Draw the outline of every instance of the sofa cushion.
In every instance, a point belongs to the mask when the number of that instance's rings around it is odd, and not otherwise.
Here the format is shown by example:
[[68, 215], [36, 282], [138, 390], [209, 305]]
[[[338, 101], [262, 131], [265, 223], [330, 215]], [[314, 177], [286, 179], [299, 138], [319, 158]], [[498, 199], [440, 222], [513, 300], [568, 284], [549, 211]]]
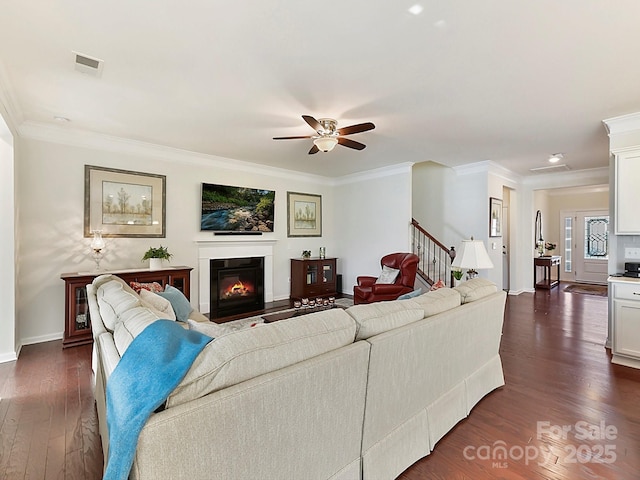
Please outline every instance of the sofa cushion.
[[121, 357], [133, 339], [138, 335], [149, 325], [157, 320], [161, 317], [150, 309], [143, 306], [139, 306], [129, 309], [120, 316], [120, 321], [116, 323], [113, 334], [115, 345]]
[[259, 322], [251, 321], [239, 321], [224, 323], [218, 323], [211, 321], [203, 322], [199, 322], [190, 318], [187, 321], [189, 329], [197, 331], [214, 339], [233, 332], [246, 328], [250, 328], [259, 325], [265, 325], [261, 319]]
[[139, 294], [143, 305], [148, 307], [155, 311], [154, 313], [158, 312], [161, 319], [162, 318], [172, 320], [176, 320], [176, 315], [170, 301], [157, 294], [145, 289], [141, 289]]
[[242, 329], [222, 336], [209, 343], [196, 359], [180, 385], [174, 390], [167, 400], [166, 406], [171, 407], [272, 371], [286, 367], [352, 343], [355, 335], [356, 325], [349, 315], [343, 309], [332, 309], [276, 322], [255, 328]]
[[457, 307], [461, 305], [461, 298], [459, 292], [454, 289], [445, 287], [430, 291], [420, 296], [413, 298], [412, 301], [419, 305], [424, 311], [424, 318], [429, 317], [437, 314]]
[[461, 299], [463, 304], [472, 302], [497, 292], [497, 286], [492, 282], [486, 279], [480, 278], [474, 278], [461, 284], [453, 288], [460, 293]]
[[374, 335], [420, 320], [424, 318], [424, 310], [410, 300], [397, 300], [399, 301], [379, 302], [368, 304], [355, 305], [347, 309], [347, 313], [355, 320], [357, 327], [356, 340], [366, 339]]
[[113, 278], [106, 279], [99, 277], [98, 287], [96, 291], [96, 295], [102, 319], [105, 326], [110, 332], [114, 331], [116, 323], [120, 321], [119, 317], [124, 312], [130, 309], [141, 305], [140, 297], [120, 279], [114, 276], [110, 276]]
[[179, 321], [186, 322], [190, 314], [193, 309], [189, 301], [181, 291], [174, 287], [166, 284], [164, 292], [158, 292], [157, 294], [166, 299], [171, 303], [177, 320]]

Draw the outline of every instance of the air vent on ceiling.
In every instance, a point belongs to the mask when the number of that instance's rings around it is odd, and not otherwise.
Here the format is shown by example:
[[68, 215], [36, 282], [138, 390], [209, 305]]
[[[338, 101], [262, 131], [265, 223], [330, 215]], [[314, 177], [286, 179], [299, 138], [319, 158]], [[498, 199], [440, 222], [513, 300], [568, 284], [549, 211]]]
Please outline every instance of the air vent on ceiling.
[[73, 52], [74, 56], [75, 68], [78, 71], [97, 77], [101, 76], [103, 65], [103, 61], [99, 59], [93, 58], [83, 54], [77, 52]]
[[569, 166], [565, 164], [562, 164], [558, 165], [553, 165], [541, 167], [531, 168], [530, 171], [534, 173], [548, 173], [556, 171], [566, 171], [570, 170]]

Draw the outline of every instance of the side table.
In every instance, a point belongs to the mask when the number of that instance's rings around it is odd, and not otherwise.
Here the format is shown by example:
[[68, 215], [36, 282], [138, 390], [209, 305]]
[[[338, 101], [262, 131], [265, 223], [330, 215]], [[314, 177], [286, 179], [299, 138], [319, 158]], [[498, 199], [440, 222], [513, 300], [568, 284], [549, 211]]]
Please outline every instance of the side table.
[[[550, 289], [559, 285], [560, 275], [561, 256], [542, 256], [534, 258], [534, 287], [537, 289]], [[543, 267], [543, 279], [537, 282], [537, 267]], [[556, 278], [552, 280], [552, 272], [554, 265], [556, 268]]]

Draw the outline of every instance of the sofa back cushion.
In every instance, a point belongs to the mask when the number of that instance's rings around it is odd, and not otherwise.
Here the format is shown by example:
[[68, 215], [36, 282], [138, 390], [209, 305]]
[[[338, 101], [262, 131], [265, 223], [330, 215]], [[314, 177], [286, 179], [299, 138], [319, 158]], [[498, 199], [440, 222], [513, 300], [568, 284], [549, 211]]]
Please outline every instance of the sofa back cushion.
[[424, 318], [429, 317], [457, 307], [461, 305], [461, 296], [457, 290], [445, 287], [443, 287], [428, 292], [412, 299], [416, 303], [424, 310]]
[[130, 309], [141, 305], [140, 297], [121, 279], [112, 275], [104, 275], [94, 279], [93, 286], [97, 286], [96, 295], [102, 319], [105, 326], [110, 332], [114, 331], [116, 323], [120, 321], [119, 318], [124, 312]]
[[374, 335], [420, 320], [424, 317], [424, 310], [411, 299], [404, 300], [355, 305], [347, 309], [347, 313], [355, 320], [357, 327], [356, 340], [366, 339]]
[[[356, 325], [349, 315], [343, 309], [333, 309], [257, 326], [228, 333], [209, 343], [198, 356], [182, 381], [167, 399], [166, 406], [172, 407], [269, 372], [274, 371], [353, 343], [355, 335]], [[191, 327], [197, 330], [197, 325], [190, 323]]]
[[492, 282], [486, 279], [480, 278], [475, 278], [462, 283], [453, 289], [460, 293], [461, 299], [463, 304], [472, 302], [497, 292], [497, 286]]
[[146, 327], [160, 318], [164, 318], [162, 315], [152, 309], [142, 306], [137, 306], [123, 312], [115, 326], [113, 334], [116, 347], [120, 356], [122, 356], [134, 338], [140, 334]]

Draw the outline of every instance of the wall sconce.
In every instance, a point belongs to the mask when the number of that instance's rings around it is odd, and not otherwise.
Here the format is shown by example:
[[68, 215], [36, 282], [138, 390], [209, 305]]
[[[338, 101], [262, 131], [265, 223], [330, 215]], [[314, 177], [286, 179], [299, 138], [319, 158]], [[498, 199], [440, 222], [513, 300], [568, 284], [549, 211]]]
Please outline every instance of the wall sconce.
[[91, 232], [93, 233], [93, 238], [91, 243], [91, 247], [93, 254], [94, 260], [96, 264], [96, 270], [100, 270], [100, 262], [103, 256], [103, 251], [105, 247], [105, 242], [103, 238], [100, 230], [95, 230]]

